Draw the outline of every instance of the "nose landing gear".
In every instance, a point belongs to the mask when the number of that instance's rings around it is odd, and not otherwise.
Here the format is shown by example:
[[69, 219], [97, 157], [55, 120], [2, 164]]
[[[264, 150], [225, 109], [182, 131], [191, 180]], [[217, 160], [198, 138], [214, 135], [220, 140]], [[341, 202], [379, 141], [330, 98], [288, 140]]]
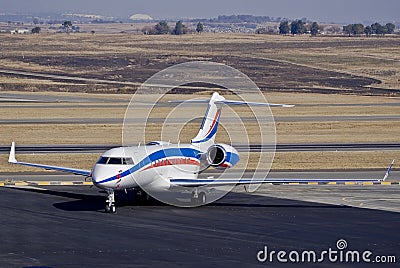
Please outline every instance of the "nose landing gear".
[[107, 190], [107, 194], [108, 194], [105, 207], [105, 212], [108, 213], [116, 213], [115, 200], [114, 191], [112, 190]]

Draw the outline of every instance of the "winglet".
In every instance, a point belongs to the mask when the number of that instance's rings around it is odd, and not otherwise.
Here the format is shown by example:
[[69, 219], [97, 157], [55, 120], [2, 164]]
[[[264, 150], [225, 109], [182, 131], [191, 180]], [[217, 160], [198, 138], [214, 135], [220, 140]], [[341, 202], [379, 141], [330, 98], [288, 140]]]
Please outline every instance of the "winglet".
[[17, 163], [17, 161], [15, 157], [15, 142], [13, 141], [11, 146], [10, 153], [8, 161], [10, 163]]
[[395, 161], [394, 159], [389, 166], [384, 177], [383, 177], [382, 181], [385, 181], [388, 177], [389, 176]]

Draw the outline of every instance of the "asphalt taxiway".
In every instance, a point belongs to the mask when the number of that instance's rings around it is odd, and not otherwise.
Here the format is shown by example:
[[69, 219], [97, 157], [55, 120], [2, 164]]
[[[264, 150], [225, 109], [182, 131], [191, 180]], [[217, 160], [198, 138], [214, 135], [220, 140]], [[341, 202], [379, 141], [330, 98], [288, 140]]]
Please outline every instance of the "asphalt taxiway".
[[[0, 187], [1, 230], [0, 235], [0, 267], [25, 267], [29, 266], [62, 267], [200, 267], [211, 266], [232, 267], [273, 266], [270, 264], [258, 263], [256, 254], [266, 246], [272, 250], [310, 250], [321, 251], [330, 247], [335, 248], [338, 239], [346, 239], [349, 249], [358, 250], [369, 250], [376, 254], [397, 255], [400, 244], [398, 229], [400, 222], [400, 213], [373, 209], [354, 208], [345, 204], [329, 204], [318, 202], [307, 202], [300, 200], [321, 188], [306, 192], [300, 187], [286, 186], [285, 198], [274, 197], [272, 192], [282, 192], [278, 187], [269, 193], [262, 189], [262, 195], [237, 192], [231, 193], [215, 203], [197, 208], [179, 208], [153, 202], [147, 205], [138, 205], [130, 200], [129, 195], [121, 194], [117, 196], [118, 211], [115, 215], [103, 213], [105, 196], [98, 189], [85, 186], [68, 187], [63, 185], [43, 188], [20, 189]], [[335, 186], [341, 189], [327, 186], [320, 192], [325, 201], [331, 196], [344, 195], [347, 190], [349, 195], [364, 186]], [[367, 199], [375, 195], [384, 196], [382, 186], [372, 186], [363, 192], [362, 198]], [[385, 191], [392, 191], [391, 196], [398, 196], [400, 186], [386, 186]], [[318, 267], [342, 267], [336, 263], [323, 262]]]

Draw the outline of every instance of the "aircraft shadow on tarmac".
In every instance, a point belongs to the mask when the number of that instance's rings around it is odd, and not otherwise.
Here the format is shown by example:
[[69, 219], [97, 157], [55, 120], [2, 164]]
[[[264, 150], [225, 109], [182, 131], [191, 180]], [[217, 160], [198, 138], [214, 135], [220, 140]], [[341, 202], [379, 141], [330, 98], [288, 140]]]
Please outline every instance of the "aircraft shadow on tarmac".
[[[202, 207], [211, 208], [231, 207], [248, 208], [295, 208], [312, 209], [317, 208], [324, 209], [351, 208], [350, 206], [325, 204], [287, 199], [239, 193], [229, 193], [226, 196], [215, 202]], [[18, 190], [47, 195], [69, 198], [74, 200], [56, 203], [52, 204], [55, 208], [66, 211], [96, 211], [103, 212], [105, 201], [105, 191], [98, 191], [99, 194], [76, 193], [67, 191], [57, 191], [49, 189], [44, 190], [31, 188], [12, 188]], [[135, 196], [133, 191], [127, 191], [127, 193], [123, 192], [116, 192], [116, 203], [118, 207], [135, 206], [151, 206], [168, 207], [170, 206], [152, 198], [146, 201], [135, 200]]]

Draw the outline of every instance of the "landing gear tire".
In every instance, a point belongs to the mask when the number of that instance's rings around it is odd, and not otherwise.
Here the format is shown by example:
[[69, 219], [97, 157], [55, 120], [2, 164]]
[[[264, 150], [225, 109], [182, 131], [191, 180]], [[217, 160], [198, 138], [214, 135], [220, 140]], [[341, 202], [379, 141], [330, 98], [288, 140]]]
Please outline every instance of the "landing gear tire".
[[195, 192], [193, 192], [191, 198], [191, 204], [194, 205], [202, 205], [206, 204], [206, 194], [205, 192], [201, 192], [198, 194]]
[[114, 213], [112, 214], [116, 213], [116, 209], [115, 205], [111, 205], [111, 206], [107, 204], [105, 207], [105, 212], [108, 213]]
[[200, 192], [199, 196], [198, 197], [198, 204], [204, 205], [205, 203], [206, 205], [206, 196], [205, 192]]
[[110, 208], [110, 213], [116, 213], [116, 209], [115, 205], [112, 205]]

